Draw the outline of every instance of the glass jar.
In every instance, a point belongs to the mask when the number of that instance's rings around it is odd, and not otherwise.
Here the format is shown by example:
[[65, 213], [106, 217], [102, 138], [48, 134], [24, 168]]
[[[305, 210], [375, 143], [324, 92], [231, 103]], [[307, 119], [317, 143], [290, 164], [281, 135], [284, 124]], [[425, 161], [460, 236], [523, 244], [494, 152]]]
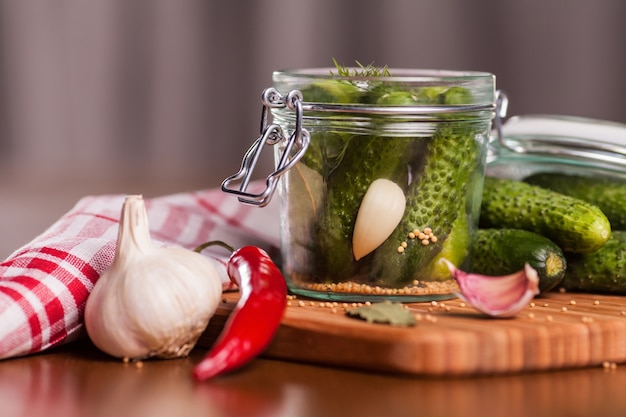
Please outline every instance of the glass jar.
[[[350, 69], [341, 75], [331, 68], [275, 71], [272, 88], [264, 92], [263, 134], [248, 152], [243, 165], [253, 165], [262, 142], [275, 144], [276, 171], [267, 178], [267, 190], [257, 195], [240, 195], [240, 201], [264, 206], [276, 187], [280, 198], [282, 268], [290, 290], [294, 294], [331, 301], [377, 301], [388, 299], [405, 302], [428, 301], [452, 298], [458, 289], [442, 257], [464, 269], [470, 261], [471, 244], [477, 225], [491, 124], [496, 111], [495, 77], [490, 73], [394, 69], [384, 74], [358, 75], [359, 69]], [[226, 180], [226, 191], [230, 180], [242, 180], [241, 172]], [[288, 139], [283, 131], [294, 132]], [[274, 123], [268, 123], [270, 112]]]
[[521, 180], [540, 173], [554, 173], [589, 176], [626, 180], [626, 125], [620, 123], [581, 117], [550, 115], [522, 115], [509, 118], [503, 125], [497, 125], [489, 147], [487, 174], [493, 176]]

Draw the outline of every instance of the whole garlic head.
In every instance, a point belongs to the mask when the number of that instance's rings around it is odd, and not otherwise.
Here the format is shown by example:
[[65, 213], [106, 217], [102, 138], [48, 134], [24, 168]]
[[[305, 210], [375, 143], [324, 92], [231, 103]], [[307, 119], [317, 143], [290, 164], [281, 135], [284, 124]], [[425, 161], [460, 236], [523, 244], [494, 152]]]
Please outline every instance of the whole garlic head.
[[217, 262], [198, 253], [181, 247], [157, 247], [151, 242], [147, 214], [142, 196], [126, 196], [121, 214], [115, 258], [112, 264], [99, 278], [86, 302], [85, 313], [85, 326], [90, 339], [99, 349], [115, 357], [133, 359], [142, 359], [150, 357], [171, 358], [188, 355], [216, 310], [222, 294], [221, 280], [217, 270]]

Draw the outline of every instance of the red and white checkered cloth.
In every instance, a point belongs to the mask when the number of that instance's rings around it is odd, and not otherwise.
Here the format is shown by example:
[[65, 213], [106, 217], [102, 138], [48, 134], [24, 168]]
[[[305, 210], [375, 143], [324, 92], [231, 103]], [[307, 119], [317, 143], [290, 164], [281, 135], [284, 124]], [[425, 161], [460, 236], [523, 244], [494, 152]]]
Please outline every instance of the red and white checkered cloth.
[[[113, 263], [119, 220], [125, 195], [86, 196], [41, 235], [15, 252], [0, 265], [0, 359], [35, 353], [77, 338], [86, 333], [82, 331], [85, 302], [97, 279]], [[178, 245], [192, 249], [202, 243], [212, 240], [222, 240], [237, 248], [246, 245], [260, 246], [270, 253], [275, 253], [278, 243], [278, 223], [277, 198], [263, 209], [243, 205], [217, 188], [203, 191], [176, 194], [146, 200], [152, 238], [157, 245]], [[217, 250], [209, 255], [221, 261], [223, 289], [231, 289], [224, 262], [229, 253]]]

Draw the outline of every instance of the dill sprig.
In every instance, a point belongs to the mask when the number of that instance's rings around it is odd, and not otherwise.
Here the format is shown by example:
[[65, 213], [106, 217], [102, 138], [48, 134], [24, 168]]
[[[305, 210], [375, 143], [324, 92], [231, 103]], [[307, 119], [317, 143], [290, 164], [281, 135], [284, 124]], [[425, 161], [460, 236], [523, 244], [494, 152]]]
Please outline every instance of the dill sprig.
[[332, 58], [334, 64], [337, 71], [337, 75], [347, 77], [382, 77], [391, 76], [390, 72], [387, 65], [383, 67], [377, 67], [372, 63], [364, 65], [357, 60], [355, 62], [358, 68], [350, 68], [343, 65], [339, 64], [335, 58]]

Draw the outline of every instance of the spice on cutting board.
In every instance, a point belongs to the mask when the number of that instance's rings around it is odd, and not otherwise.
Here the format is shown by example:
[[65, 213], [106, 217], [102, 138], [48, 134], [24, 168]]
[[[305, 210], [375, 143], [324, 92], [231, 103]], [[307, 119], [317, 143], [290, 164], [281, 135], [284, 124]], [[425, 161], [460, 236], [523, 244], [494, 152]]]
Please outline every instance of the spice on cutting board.
[[371, 323], [375, 322], [380, 323], [388, 324], [396, 326], [414, 326], [417, 322], [414, 316], [403, 304], [387, 300], [379, 303], [373, 303], [348, 310], [346, 313], [349, 317], [359, 318]]

